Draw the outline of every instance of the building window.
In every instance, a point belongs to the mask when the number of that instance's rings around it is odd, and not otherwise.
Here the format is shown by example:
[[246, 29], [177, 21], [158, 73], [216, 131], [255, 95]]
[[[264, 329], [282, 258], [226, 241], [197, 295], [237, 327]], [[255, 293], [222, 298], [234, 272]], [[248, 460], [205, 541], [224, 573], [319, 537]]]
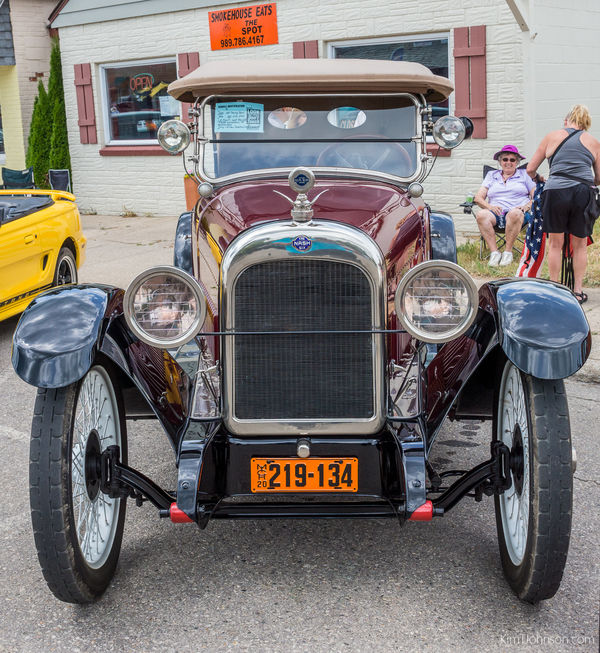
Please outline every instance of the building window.
[[[390, 60], [415, 62], [426, 65], [434, 74], [449, 78], [449, 59], [448, 44], [449, 40], [447, 34], [436, 34], [432, 35], [412, 36], [392, 38], [367, 39], [330, 43], [328, 50], [329, 58]], [[433, 111], [434, 119], [449, 112], [448, 100], [440, 103], [433, 104]]]
[[176, 59], [164, 59], [101, 65], [101, 72], [103, 84], [102, 110], [107, 144], [156, 144], [156, 133], [161, 124], [167, 120], [180, 117], [180, 103], [167, 94], [168, 84], [177, 78]]

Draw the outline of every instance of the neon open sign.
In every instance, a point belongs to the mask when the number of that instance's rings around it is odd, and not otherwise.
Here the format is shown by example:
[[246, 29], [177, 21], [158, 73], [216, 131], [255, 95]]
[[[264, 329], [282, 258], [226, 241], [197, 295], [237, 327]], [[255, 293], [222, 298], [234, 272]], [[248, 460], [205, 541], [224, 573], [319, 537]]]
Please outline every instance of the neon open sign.
[[154, 76], [150, 73], [140, 73], [130, 78], [130, 90], [138, 92], [147, 89], [152, 88], [154, 83]]

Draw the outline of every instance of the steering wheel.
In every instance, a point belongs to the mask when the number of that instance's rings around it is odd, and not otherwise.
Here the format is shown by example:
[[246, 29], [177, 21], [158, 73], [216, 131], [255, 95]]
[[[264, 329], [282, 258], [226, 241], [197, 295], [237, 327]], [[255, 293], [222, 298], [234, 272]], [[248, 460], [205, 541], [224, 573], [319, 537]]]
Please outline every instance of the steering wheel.
[[[409, 176], [414, 170], [414, 164], [411, 156], [405, 147], [398, 143], [390, 142], [376, 142], [360, 143], [356, 142], [334, 143], [323, 150], [319, 155], [316, 162], [316, 166], [331, 167], [339, 167], [359, 169], [376, 170], [399, 176]], [[378, 136], [361, 135], [360, 139], [376, 139]]]

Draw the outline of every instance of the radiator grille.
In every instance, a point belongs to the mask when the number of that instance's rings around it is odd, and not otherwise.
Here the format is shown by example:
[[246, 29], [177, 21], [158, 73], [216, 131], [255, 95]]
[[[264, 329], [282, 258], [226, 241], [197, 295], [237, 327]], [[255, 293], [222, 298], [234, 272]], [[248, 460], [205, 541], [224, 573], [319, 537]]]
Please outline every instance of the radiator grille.
[[[337, 334], [319, 335], [303, 334], [275, 335], [234, 337], [234, 416], [239, 419], [273, 419], [287, 421], [302, 419], [347, 419], [370, 418], [374, 415], [372, 334]], [[314, 260], [279, 260], [258, 264], [245, 270], [237, 280], [234, 297], [235, 331], [370, 330], [372, 297], [368, 277], [355, 266], [337, 262]]]

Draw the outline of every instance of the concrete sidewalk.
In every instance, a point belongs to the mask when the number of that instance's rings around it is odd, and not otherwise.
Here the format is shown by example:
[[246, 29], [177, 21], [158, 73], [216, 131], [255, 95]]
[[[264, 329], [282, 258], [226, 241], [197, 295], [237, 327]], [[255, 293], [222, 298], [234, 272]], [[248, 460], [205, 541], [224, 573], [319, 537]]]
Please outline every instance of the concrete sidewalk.
[[600, 383], [600, 288], [583, 288], [588, 296], [588, 301], [582, 305], [592, 333], [592, 350], [590, 356], [584, 366], [576, 375], [578, 380], [596, 383]]
[[[88, 239], [86, 262], [80, 272], [80, 280], [84, 282], [109, 283], [125, 288], [138, 273], [151, 266], [162, 264], [173, 264], [173, 246], [178, 216], [129, 217], [94, 215], [82, 215], [84, 232]], [[589, 382], [600, 383], [600, 288], [585, 288], [589, 298], [583, 307], [592, 332], [593, 342], [591, 354], [585, 365], [576, 375], [579, 380]], [[478, 284], [483, 283], [483, 279], [477, 279]]]

